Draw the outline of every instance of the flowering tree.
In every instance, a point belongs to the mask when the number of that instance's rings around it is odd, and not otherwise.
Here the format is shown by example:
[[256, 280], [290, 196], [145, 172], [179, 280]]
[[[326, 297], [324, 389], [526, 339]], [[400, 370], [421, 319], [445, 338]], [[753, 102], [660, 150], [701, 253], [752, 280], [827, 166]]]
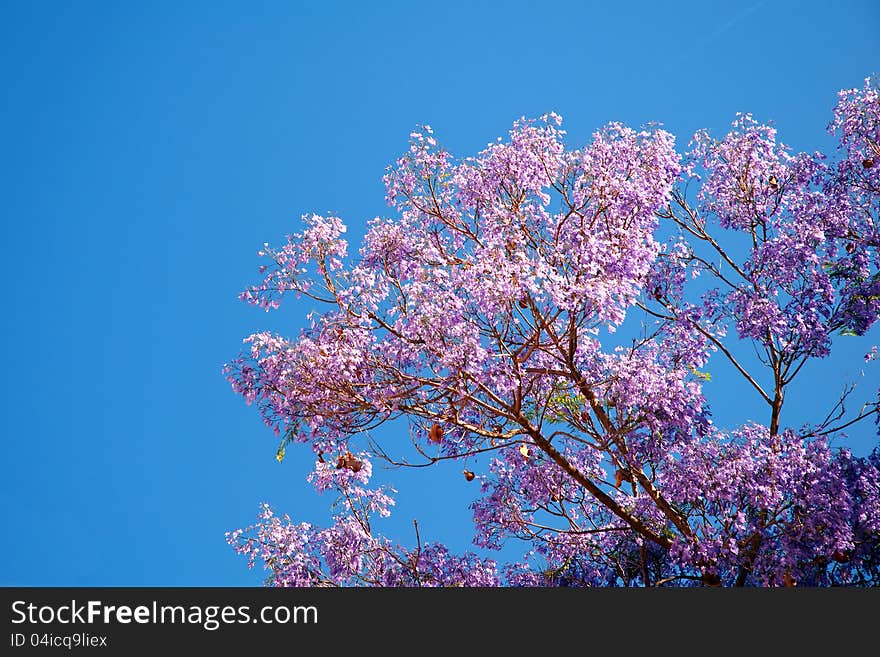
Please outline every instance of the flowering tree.
[[[342, 509], [327, 529], [294, 522], [264, 506], [257, 525], [227, 535], [236, 549], [268, 567], [273, 585], [859, 585], [880, 585], [880, 450], [865, 459], [829, 446], [828, 439], [878, 412], [877, 400], [852, 411], [845, 405], [851, 388], [831, 398], [826, 420], [812, 426], [784, 413], [787, 389], [810, 360], [830, 356], [834, 335], [863, 335], [880, 314], [880, 93], [870, 80], [863, 88], [841, 92], [830, 130], [839, 140], [839, 158], [794, 152], [777, 141], [774, 129], [742, 114], [720, 141], [701, 131], [683, 156], [664, 130], [636, 131], [613, 122], [579, 150], [567, 149], [557, 115], [516, 122], [508, 137], [472, 158], [457, 160], [439, 146], [428, 125], [413, 133], [409, 149], [385, 175], [387, 199], [397, 218], [372, 220], [357, 257], [349, 256], [341, 219], [312, 215], [281, 249], [264, 248], [263, 280], [241, 297], [269, 311], [288, 293], [323, 306], [296, 340], [261, 332], [246, 339], [249, 348], [225, 369], [232, 385], [280, 436], [279, 461], [290, 441], [308, 443], [317, 457], [310, 479], [319, 491], [335, 490]], [[406, 467], [461, 460], [466, 480], [478, 480], [481, 497], [472, 505], [476, 545], [491, 550], [514, 538], [524, 542], [523, 561], [503, 566], [474, 554], [454, 555], [443, 545], [422, 541], [417, 525], [412, 546], [399, 545], [377, 534], [370, 521], [391, 511], [394, 490], [369, 485], [376, 460]], [[741, 377], [744, 394], [756, 395], [766, 405], [766, 424], [716, 427], [704, 396], [709, 358], [726, 360]], [[376, 429], [395, 419], [409, 427], [416, 459]]]

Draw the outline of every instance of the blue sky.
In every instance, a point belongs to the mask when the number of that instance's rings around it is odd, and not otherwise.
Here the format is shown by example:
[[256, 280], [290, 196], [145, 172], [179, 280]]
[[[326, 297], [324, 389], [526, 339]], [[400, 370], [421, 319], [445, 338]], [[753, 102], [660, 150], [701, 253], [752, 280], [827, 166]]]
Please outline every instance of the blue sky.
[[[303, 479], [311, 460], [295, 449], [281, 466], [273, 459], [277, 442], [219, 373], [247, 334], [263, 328], [294, 334], [309, 307], [291, 305], [270, 316], [238, 302], [237, 293], [256, 279], [257, 249], [296, 229], [302, 212], [338, 212], [358, 236], [366, 219], [387, 212], [381, 180], [384, 167], [406, 148], [408, 134], [417, 123], [430, 123], [447, 149], [469, 156], [509, 129], [514, 118], [554, 110], [563, 115], [571, 143], [579, 145], [606, 121], [661, 122], [684, 144], [698, 127], [722, 132], [738, 110], [776, 121], [782, 140], [801, 150], [830, 149], [825, 131], [838, 88], [855, 86], [880, 67], [880, 5], [872, 0], [827, 2], [630, 2], [441, 3], [5, 2], [0, 6], [2, 230], [0, 265], [5, 289], [2, 318], [2, 443], [0, 585], [254, 585], [262, 579], [225, 545], [223, 532], [250, 523], [263, 500], [301, 520], [324, 521], [330, 499], [314, 495]], [[416, 515], [424, 537], [467, 549], [471, 534], [467, 504], [473, 493], [457, 472], [389, 473], [402, 493], [388, 531], [401, 536]], [[842, 345], [845, 359], [819, 363], [786, 409], [791, 418], [812, 412], [830, 393], [826, 382], [856, 375], [874, 335]], [[722, 371], [714, 381], [713, 408], [732, 421], [751, 409]], [[860, 453], [874, 443], [868, 426], [852, 440]], [[877, 388], [877, 371], [868, 371], [866, 385]]]

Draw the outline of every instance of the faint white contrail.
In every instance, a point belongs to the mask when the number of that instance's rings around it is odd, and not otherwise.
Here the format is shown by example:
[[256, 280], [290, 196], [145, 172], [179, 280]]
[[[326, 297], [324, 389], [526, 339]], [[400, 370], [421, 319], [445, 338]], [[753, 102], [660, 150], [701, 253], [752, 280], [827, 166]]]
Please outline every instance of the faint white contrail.
[[743, 10], [734, 16], [703, 39], [705, 41], [713, 40], [728, 30], [740, 21], [756, 11], [766, 4], [767, 0], [762, 0]]

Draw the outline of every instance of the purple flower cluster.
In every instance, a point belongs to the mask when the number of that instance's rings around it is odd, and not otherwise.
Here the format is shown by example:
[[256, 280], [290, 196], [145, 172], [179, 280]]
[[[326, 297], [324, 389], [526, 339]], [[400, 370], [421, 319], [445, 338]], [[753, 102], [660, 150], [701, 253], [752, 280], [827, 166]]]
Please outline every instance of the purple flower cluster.
[[[322, 529], [307, 523], [294, 523], [288, 516], [278, 517], [267, 504], [263, 505], [256, 525], [227, 533], [227, 539], [237, 552], [247, 556], [251, 567], [259, 560], [268, 571], [267, 584], [275, 586], [350, 586], [361, 585], [395, 587], [404, 586], [498, 586], [500, 582], [495, 562], [469, 553], [462, 556], [453, 555], [442, 545], [430, 543], [407, 549], [375, 534], [370, 524], [375, 515], [387, 516], [393, 503], [390, 492], [363, 488], [369, 479], [370, 462], [365, 458], [353, 473], [351, 467], [329, 468], [325, 462], [318, 460], [312, 479], [319, 491], [334, 489], [342, 503], [343, 511], [335, 516], [332, 526]], [[336, 470], [349, 474], [336, 475]]]

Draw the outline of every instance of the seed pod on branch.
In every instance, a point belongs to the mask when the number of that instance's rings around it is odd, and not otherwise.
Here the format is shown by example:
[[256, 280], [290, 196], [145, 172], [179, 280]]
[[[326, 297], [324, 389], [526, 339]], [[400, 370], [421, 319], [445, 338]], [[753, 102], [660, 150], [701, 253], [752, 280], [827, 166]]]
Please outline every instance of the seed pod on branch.
[[438, 443], [442, 442], [443, 434], [442, 427], [438, 423], [434, 423], [430, 428], [428, 436], [430, 441], [434, 443]]
[[839, 550], [835, 550], [833, 554], [832, 553], [832, 558], [835, 562], [840, 563], [846, 563], [850, 561], [850, 556], [847, 552]]
[[475, 473], [471, 471], [467, 470], [463, 470], [463, 474], [465, 478], [468, 482], [473, 481], [475, 477]]
[[633, 480], [632, 474], [626, 469], [618, 469], [615, 473], [615, 487], [619, 489], [623, 482], [632, 482]]
[[356, 473], [360, 471], [363, 466], [363, 462], [359, 460], [348, 450], [346, 453], [338, 458], [336, 469], [340, 469], [344, 468]]

